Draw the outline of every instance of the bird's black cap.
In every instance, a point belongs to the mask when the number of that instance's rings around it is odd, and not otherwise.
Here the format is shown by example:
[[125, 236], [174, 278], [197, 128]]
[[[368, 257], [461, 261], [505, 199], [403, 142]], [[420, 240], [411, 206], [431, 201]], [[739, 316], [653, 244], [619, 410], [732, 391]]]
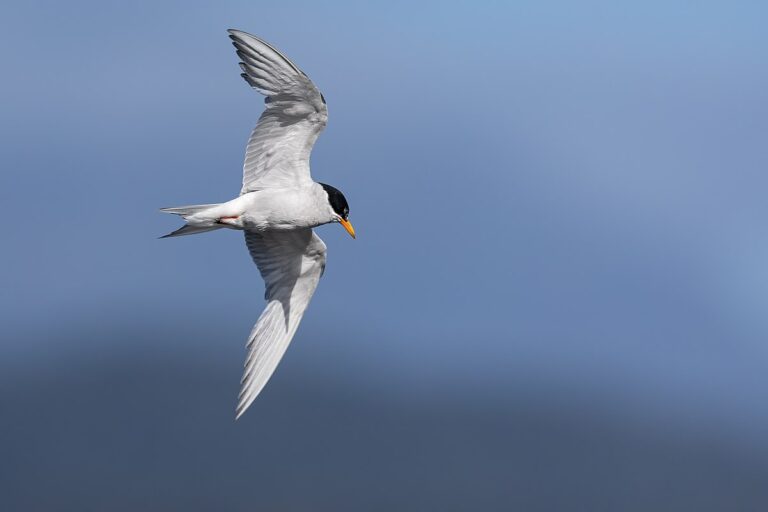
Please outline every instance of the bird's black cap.
[[348, 220], [349, 211], [349, 207], [346, 199], [341, 191], [329, 185], [323, 183], [319, 183], [327, 193], [329, 202], [334, 212], [341, 216], [344, 220]]

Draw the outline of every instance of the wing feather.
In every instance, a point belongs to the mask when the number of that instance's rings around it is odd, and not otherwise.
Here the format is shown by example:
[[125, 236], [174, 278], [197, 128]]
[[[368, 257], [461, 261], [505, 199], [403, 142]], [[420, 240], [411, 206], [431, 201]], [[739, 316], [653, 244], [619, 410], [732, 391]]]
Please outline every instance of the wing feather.
[[255, 399], [271, 377], [294, 335], [324, 270], [326, 258], [326, 246], [310, 228], [287, 231], [276, 231], [261, 233], [246, 231], [245, 238], [247, 247], [265, 282], [267, 305], [250, 333], [247, 345], [248, 352], [235, 417], [240, 417]]
[[322, 95], [306, 74], [275, 48], [259, 38], [238, 30], [228, 30], [241, 62], [242, 76], [250, 86], [266, 96], [266, 108], [252, 132], [246, 147], [241, 194], [266, 188], [294, 186], [311, 183], [309, 161], [312, 147], [327, 123], [327, 108]]

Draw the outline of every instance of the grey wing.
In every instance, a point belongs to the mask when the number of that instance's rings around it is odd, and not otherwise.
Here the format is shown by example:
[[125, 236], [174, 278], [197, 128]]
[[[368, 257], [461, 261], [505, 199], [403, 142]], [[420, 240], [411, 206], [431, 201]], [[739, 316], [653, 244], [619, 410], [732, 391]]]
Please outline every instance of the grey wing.
[[326, 247], [322, 240], [309, 228], [287, 231], [276, 231], [261, 233], [246, 231], [245, 238], [247, 247], [265, 282], [267, 305], [250, 333], [247, 345], [248, 352], [236, 413], [238, 419], [258, 395], [272, 375], [293, 337], [324, 270], [326, 258]]
[[323, 96], [304, 72], [268, 43], [252, 35], [236, 30], [228, 30], [241, 61], [242, 77], [255, 89], [266, 96], [266, 108], [251, 134], [246, 149], [241, 194], [265, 188], [294, 186], [311, 183], [309, 164], [310, 154], [314, 144], [327, 122], [327, 109]]

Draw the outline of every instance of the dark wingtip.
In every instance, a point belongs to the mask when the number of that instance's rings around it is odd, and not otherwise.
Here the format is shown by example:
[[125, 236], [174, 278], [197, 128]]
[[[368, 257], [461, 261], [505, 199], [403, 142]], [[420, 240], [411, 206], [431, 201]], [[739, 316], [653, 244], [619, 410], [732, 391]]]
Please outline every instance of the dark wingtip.
[[237, 46], [237, 42], [243, 40], [243, 39], [241, 35], [245, 33], [241, 31], [236, 29], [231, 29], [231, 28], [227, 30], [228, 36], [231, 40], [233, 45]]
[[228, 33], [230, 38], [235, 41], [239, 40], [243, 40], [244, 36], [248, 37], [252, 37], [258, 39], [257, 37], [247, 32], [237, 29], [229, 28], [231, 29], [227, 29], [227, 33]]

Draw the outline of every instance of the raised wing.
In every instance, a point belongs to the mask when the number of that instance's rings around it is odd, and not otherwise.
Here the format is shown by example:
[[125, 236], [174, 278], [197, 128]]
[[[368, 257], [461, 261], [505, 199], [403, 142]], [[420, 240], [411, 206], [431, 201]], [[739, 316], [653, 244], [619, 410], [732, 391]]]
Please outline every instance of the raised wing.
[[266, 107], [251, 135], [246, 148], [241, 194], [265, 188], [288, 187], [311, 183], [309, 164], [310, 155], [313, 145], [327, 123], [327, 110], [324, 98], [306, 74], [271, 45], [252, 35], [236, 30], [228, 30], [241, 61], [242, 76], [253, 88], [266, 96]]
[[241, 416], [261, 391], [273, 373], [292, 339], [324, 270], [326, 258], [326, 247], [322, 240], [309, 228], [287, 231], [274, 231], [262, 233], [245, 231], [246, 245], [266, 284], [265, 298], [268, 303], [251, 332], [247, 343], [248, 353], [236, 413], [237, 419]]

